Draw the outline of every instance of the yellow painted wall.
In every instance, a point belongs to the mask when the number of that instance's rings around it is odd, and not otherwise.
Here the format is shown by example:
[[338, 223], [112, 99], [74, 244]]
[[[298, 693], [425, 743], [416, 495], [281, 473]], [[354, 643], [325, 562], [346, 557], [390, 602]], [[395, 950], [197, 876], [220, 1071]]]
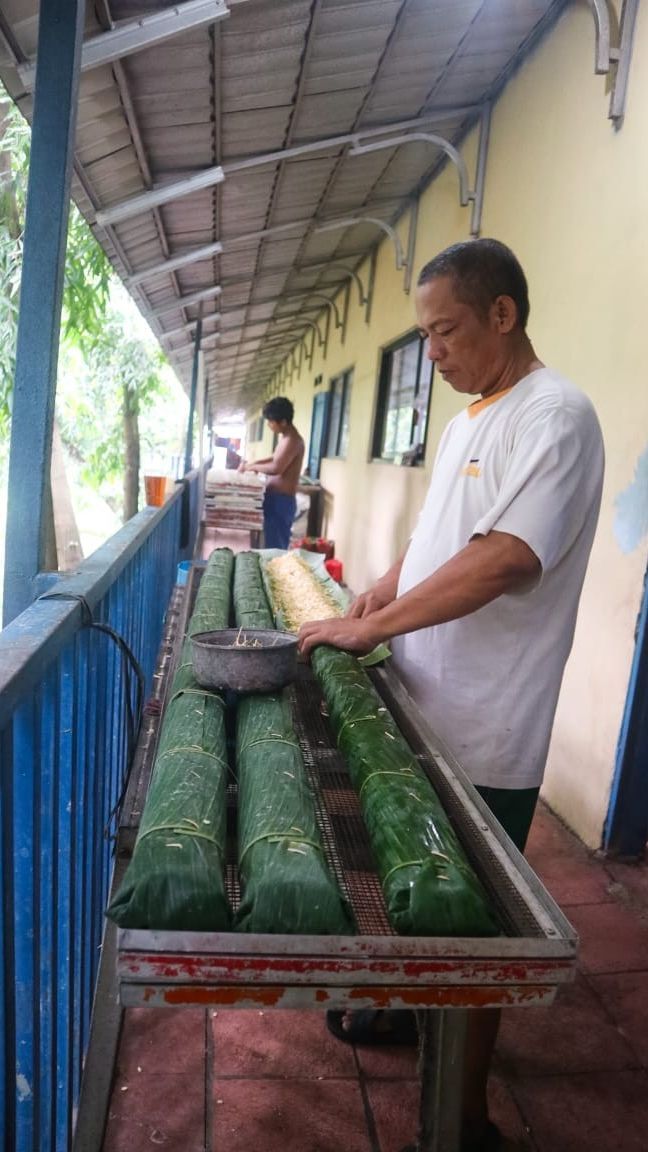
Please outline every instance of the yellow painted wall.
[[[633, 649], [633, 636], [646, 564], [648, 513], [648, 391], [646, 380], [644, 332], [648, 323], [648, 146], [648, 4], [640, 5], [624, 126], [617, 132], [607, 117], [609, 95], [604, 77], [594, 75], [594, 21], [587, 4], [570, 5], [560, 21], [514, 77], [494, 108], [481, 235], [493, 235], [512, 245], [527, 272], [531, 298], [530, 334], [539, 356], [591, 394], [603, 425], [608, 463], [602, 515], [583, 596], [576, 637], [559, 704], [544, 789], [547, 800], [590, 845], [598, 845], [607, 804]], [[333, 537], [349, 583], [360, 591], [390, 565], [405, 546], [427, 486], [432, 458], [442, 428], [462, 403], [440, 379], [434, 386], [425, 468], [409, 469], [368, 461], [381, 349], [414, 326], [412, 299], [403, 292], [403, 275], [395, 272], [393, 248], [386, 240], [379, 249], [371, 323], [366, 325], [353, 290], [345, 345], [332, 335], [325, 360], [318, 354], [295, 382], [296, 424], [308, 436], [316, 375], [322, 372], [324, 388], [336, 373], [354, 365], [348, 460], [323, 462], [322, 482], [330, 494], [327, 533]], [[443, 247], [469, 234], [469, 209], [459, 208], [456, 171], [449, 166], [422, 197], [414, 270]], [[461, 148], [473, 172], [476, 142], [474, 137]], [[622, 497], [624, 520], [617, 524], [616, 501]], [[407, 220], [399, 229], [406, 244]]]

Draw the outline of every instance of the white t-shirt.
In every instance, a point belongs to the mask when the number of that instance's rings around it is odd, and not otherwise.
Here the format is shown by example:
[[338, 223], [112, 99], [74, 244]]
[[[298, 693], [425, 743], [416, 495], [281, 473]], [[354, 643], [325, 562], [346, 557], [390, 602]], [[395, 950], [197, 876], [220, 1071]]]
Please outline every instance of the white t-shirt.
[[471, 538], [494, 530], [510, 533], [526, 542], [542, 563], [542, 575], [532, 589], [506, 595], [461, 619], [394, 638], [392, 645], [396, 670], [433, 728], [477, 785], [517, 789], [535, 787], [541, 784], [563, 670], [572, 644], [578, 603], [599, 512], [604, 464], [602, 436], [596, 415], [588, 398], [567, 381], [545, 368], [530, 373], [509, 390], [473, 404], [451, 421], [442, 436], [426, 500], [403, 563], [398, 590], [399, 595], [416, 586], [467, 545]]

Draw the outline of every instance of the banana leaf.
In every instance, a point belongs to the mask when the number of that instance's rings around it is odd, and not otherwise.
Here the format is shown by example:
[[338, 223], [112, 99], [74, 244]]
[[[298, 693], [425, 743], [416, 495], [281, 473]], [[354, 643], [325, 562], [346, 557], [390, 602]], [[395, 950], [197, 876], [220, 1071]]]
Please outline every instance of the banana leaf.
[[[161, 727], [159, 744], [133, 856], [120, 887], [106, 913], [121, 927], [188, 930], [222, 930], [228, 928], [232, 919], [225, 888], [226, 796], [228, 767], [225, 727], [225, 703], [219, 694], [201, 688], [192, 676], [190, 639], [185, 641]], [[199, 587], [195, 608], [188, 629], [189, 634], [227, 627], [229, 619], [233, 555], [228, 549], [213, 552]]]
[[[292, 721], [290, 704], [285, 694], [259, 694], [239, 698], [237, 713], [236, 736], [239, 799], [238, 810], [239, 875], [244, 896], [236, 916], [236, 928], [259, 933], [347, 934], [354, 930], [351, 912], [328, 869], [316, 819], [314, 803]], [[257, 554], [247, 552], [236, 557], [234, 588], [236, 626], [272, 628], [274, 623], [264, 590]]]
[[[259, 553], [261, 573], [266, 594], [278, 628], [297, 633], [301, 625], [312, 620], [344, 615], [353, 599], [349, 591], [335, 582], [326, 569], [324, 555], [298, 549], [287, 552], [275, 549], [265, 549]], [[389, 647], [382, 642], [366, 655], [359, 658], [359, 663], [366, 667], [380, 663], [392, 656]], [[292, 569], [292, 588], [273, 562], [279, 560]]]
[[258, 554], [252, 552], [237, 553], [235, 561], [233, 594], [236, 625], [245, 628], [273, 629], [275, 625], [274, 616], [269, 604], [262, 578]]
[[434, 789], [400, 733], [392, 717], [357, 660], [349, 654], [322, 646], [313, 651], [312, 664], [326, 700], [330, 721], [359, 797], [391, 924], [398, 934], [428, 936], [491, 936], [500, 931], [485, 891], [471, 866]]
[[354, 931], [352, 914], [328, 869], [316, 820], [314, 805], [297, 740], [292, 725], [290, 705], [282, 693], [242, 697], [238, 703], [236, 731], [239, 801], [238, 813], [239, 873], [243, 896], [234, 922], [238, 929], [257, 933], [348, 934]]

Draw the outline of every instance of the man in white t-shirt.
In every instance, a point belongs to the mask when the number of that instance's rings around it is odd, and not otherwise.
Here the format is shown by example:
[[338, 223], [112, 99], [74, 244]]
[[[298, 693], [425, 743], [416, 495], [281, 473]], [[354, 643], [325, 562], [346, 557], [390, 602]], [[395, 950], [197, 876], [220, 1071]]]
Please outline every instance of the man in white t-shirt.
[[[396, 669], [433, 728], [456, 757], [518, 846], [523, 850], [542, 778], [562, 676], [573, 638], [579, 599], [599, 512], [604, 464], [602, 437], [595, 411], [586, 396], [538, 360], [526, 332], [529, 308], [526, 278], [514, 254], [499, 241], [484, 239], [452, 245], [421, 270], [416, 293], [417, 319], [431, 359], [454, 390], [475, 399], [449, 424], [440, 442], [427, 497], [405, 555], [367, 592], [358, 598], [345, 618], [304, 625], [299, 642], [304, 654], [323, 643], [363, 654], [383, 640], [391, 640]], [[467, 1046], [462, 1152], [496, 1152], [500, 1135], [487, 1116], [486, 1083], [499, 1020], [497, 1011], [472, 1014]], [[366, 1021], [347, 1013], [336, 1033], [360, 1043]], [[380, 1022], [372, 1022], [374, 1042], [380, 1035]]]

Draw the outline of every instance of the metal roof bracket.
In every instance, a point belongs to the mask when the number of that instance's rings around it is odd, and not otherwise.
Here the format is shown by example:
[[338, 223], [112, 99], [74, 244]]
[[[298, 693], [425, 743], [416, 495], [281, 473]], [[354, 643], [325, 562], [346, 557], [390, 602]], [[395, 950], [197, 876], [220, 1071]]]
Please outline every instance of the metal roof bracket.
[[331, 312], [329, 308], [326, 313], [325, 333], [324, 337], [323, 354], [323, 359], [326, 360], [328, 351], [328, 346], [330, 331], [330, 326]]
[[[319, 299], [325, 301], [328, 307], [329, 313], [333, 312], [335, 319], [335, 328], [338, 329], [343, 328], [343, 322], [334, 300], [322, 293], [308, 292], [304, 294], [307, 298]], [[328, 325], [327, 327], [327, 335], [328, 333]], [[286, 298], [290, 298], [288, 295]]]
[[[312, 370], [314, 356], [316, 336], [316, 331], [319, 339], [319, 330], [316, 325], [312, 333], [311, 346], [308, 361], [309, 370], [313, 371]], [[304, 336], [304, 340], [307, 338]]]
[[401, 271], [406, 263], [400, 239], [394, 228], [385, 221], [371, 216], [359, 216], [330, 221], [313, 228], [315, 233], [350, 227], [362, 223], [371, 223], [382, 230], [391, 238], [395, 248], [396, 270]]
[[367, 300], [365, 310], [365, 323], [368, 325], [370, 321], [375, 281], [377, 254], [377, 249], [375, 246], [371, 251], [369, 258], [369, 269], [367, 295]]
[[340, 338], [340, 342], [343, 347], [345, 342], [347, 326], [350, 298], [350, 280], [347, 280], [344, 290], [344, 299], [342, 315], [342, 328]]
[[596, 47], [595, 74], [608, 74], [614, 64], [617, 70], [612, 83], [608, 117], [613, 120], [615, 127], [620, 128], [623, 119], [632, 52], [634, 31], [639, 0], [623, 0], [618, 33], [618, 44], [612, 47], [610, 10], [616, 23], [616, 15], [609, 0], [588, 0], [593, 13], [596, 29]]
[[[356, 271], [339, 262], [333, 261], [320, 266], [328, 269], [338, 268], [344, 271], [348, 277], [352, 278], [357, 285], [359, 298], [359, 303], [361, 307], [366, 307], [368, 302], [368, 298], [361, 279]], [[296, 271], [308, 271], [312, 268], [319, 267], [316, 265], [306, 265]]]
[[463, 158], [451, 142], [439, 134], [425, 131], [416, 131], [398, 135], [366, 144], [356, 143], [349, 151], [348, 156], [360, 156], [371, 152], [388, 148], [395, 148], [411, 142], [428, 142], [442, 150], [456, 167], [458, 172], [460, 191], [460, 205], [465, 206], [474, 198], [475, 192], [470, 189], [467, 167]]
[[417, 233], [418, 211], [418, 199], [414, 199], [411, 203], [410, 209], [408, 239], [408, 247], [406, 263], [404, 273], [404, 290], [407, 295], [410, 291]]
[[486, 164], [490, 132], [492, 107], [491, 103], [485, 103], [481, 110], [475, 182], [475, 192], [472, 203], [470, 233], [472, 237], [478, 237], [480, 233], [484, 194]]

